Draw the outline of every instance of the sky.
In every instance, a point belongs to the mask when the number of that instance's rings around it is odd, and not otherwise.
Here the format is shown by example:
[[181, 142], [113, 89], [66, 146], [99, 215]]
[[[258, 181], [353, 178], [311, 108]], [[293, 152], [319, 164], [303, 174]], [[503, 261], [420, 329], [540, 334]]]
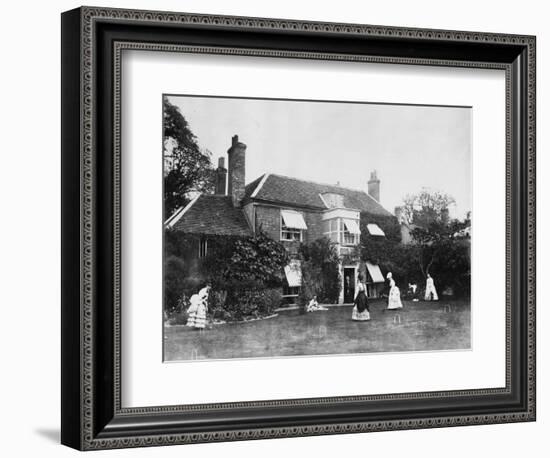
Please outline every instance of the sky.
[[456, 206], [450, 210], [452, 216], [462, 218], [472, 207], [471, 141], [472, 135], [472, 110], [468, 107], [453, 107], [373, 104], [363, 103], [304, 101], [187, 96], [169, 96], [170, 102], [179, 107], [201, 147], [212, 151], [212, 162], [217, 165], [218, 157], [225, 157], [227, 167], [227, 152], [233, 135], [237, 134], [240, 141], [246, 144], [246, 183], [250, 182], [265, 173], [274, 173], [322, 183], [335, 184], [350, 188], [366, 190], [371, 171], [376, 170], [380, 183], [380, 203], [392, 213], [407, 194], [414, 194], [425, 188], [446, 192], [456, 199]]

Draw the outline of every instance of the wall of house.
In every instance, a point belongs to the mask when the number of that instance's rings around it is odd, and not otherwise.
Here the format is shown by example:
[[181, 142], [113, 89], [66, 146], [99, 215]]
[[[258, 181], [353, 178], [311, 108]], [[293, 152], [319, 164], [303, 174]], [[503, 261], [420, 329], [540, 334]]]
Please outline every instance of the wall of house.
[[[280, 240], [281, 223], [280, 218], [280, 207], [264, 205], [255, 205], [255, 215], [256, 225], [255, 230], [262, 229], [267, 235], [275, 240]], [[303, 242], [308, 243], [313, 241], [323, 236], [322, 213], [310, 211], [300, 211], [304, 215], [304, 219], [308, 228], [304, 234]], [[244, 207], [245, 214], [249, 215], [253, 215], [252, 205], [249, 204]], [[289, 247], [297, 244], [285, 241], [285, 246]]]
[[308, 228], [305, 234], [304, 241], [309, 243], [323, 236], [322, 213], [318, 212], [303, 212], [305, 221]]
[[251, 203], [247, 204], [243, 206], [243, 211], [245, 215], [247, 222], [249, 226], [253, 231], [255, 234], [256, 232], [256, 228], [254, 224], [254, 219], [255, 205]]

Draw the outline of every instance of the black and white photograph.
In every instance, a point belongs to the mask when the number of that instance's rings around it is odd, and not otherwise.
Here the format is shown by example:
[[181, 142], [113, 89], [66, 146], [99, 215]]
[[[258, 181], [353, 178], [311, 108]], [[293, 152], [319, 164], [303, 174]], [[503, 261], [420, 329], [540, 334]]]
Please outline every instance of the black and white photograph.
[[275, 99], [174, 94], [163, 94], [162, 132], [163, 206], [163, 294], [163, 358], [165, 362], [405, 352], [471, 351], [471, 301], [472, 185], [472, 107], [341, 101]]

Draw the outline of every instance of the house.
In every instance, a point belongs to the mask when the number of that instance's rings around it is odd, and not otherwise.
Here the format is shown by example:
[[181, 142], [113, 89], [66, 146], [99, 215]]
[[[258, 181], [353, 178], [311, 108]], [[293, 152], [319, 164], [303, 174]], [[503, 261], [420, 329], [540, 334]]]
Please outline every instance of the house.
[[[335, 185], [323, 184], [276, 174], [266, 173], [246, 185], [246, 147], [235, 134], [228, 152], [228, 166], [226, 170], [224, 158], [220, 158], [216, 172], [216, 194], [200, 194], [184, 208], [177, 210], [165, 223], [165, 227], [196, 235], [196, 246], [193, 250], [199, 259], [208, 253], [208, 237], [216, 235], [241, 236], [253, 235], [261, 230], [273, 239], [281, 242], [289, 252], [292, 261], [285, 269], [287, 284], [284, 289], [284, 294], [291, 298], [297, 295], [301, 280], [299, 260], [297, 256], [300, 243], [308, 243], [325, 236], [335, 243], [341, 260], [340, 269], [342, 284], [339, 303], [349, 303], [353, 301], [357, 279], [359, 273], [366, 277], [369, 297], [377, 297], [385, 281], [378, 265], [361, 262], [355, 252], [355, 247], [359, 244], [361, 237], [385, 237], [384, 231], [376, 224], [369, 221], [369, 217], [394, 216], [379, 204], [380, 184], [376, 172], [372, 172], [368, 184], [368, 192]], [[363, 226], [367, 228], [368, 234], [361, 234], [362, 217], [366, 219]]]

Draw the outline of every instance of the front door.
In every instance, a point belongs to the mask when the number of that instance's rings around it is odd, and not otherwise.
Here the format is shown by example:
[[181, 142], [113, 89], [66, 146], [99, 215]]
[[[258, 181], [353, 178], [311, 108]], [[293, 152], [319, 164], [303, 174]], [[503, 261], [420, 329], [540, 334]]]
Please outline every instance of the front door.
[[355, 294], [355, 268], [344, 268], [344, 279], [343, 277], [344, 285], [344, 303], [353, 303]]

